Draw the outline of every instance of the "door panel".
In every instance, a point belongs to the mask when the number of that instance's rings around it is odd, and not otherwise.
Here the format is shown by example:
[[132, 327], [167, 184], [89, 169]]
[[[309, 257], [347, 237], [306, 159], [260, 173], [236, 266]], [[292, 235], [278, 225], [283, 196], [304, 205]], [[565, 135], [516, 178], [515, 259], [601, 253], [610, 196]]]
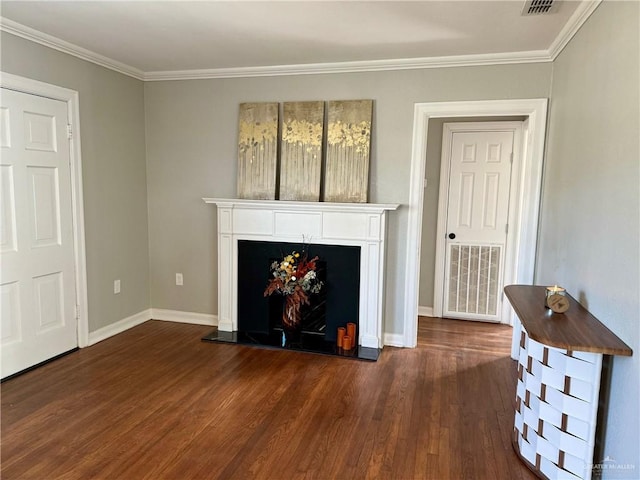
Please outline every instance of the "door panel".
[[2, 88], [0, 116], [0, 138], [2, 147], [0, 168], [2, 192], [0, 196], [1, 227], [2, 227], [0, 288], [2, 301], [0, 331], [2, 356], [1, 375], [5, 377], [77, 347], [77, 333], [74, 248], [73, 239], [69, 140], [66, 135], [67, 105], [63, 102], [9, 90]]
[[500, 314], [504, 251], [506, 243], [512, 154], [514, 146], [514, 131], [477, 130], [471, 131], [450, 131], [449, 174], [449, 188], [448, 195], [443, 317], [498, 321]]

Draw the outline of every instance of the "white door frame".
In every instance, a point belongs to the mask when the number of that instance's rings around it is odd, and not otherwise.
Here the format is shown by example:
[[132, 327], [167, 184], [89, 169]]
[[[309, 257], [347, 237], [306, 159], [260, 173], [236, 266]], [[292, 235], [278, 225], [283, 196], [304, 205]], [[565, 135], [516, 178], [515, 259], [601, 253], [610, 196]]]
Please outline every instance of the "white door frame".
[[76, 300], [77, 329], [78, 347], [84, 347], [88, 345], [88, 303], [84, 217], [82, 178], [82, 170], [80, 136], [79, 95], [77, 91], [3, 72], [0, 72], [0, 86], [7, 89], [48, 98], [65, 102], [67, 104], [68, 120], [72, 134], [70, 142], [70, 159], [71, 179], [72, 213], [74, 248]]
[[[445, 271], [447, 219], [449, 200], [450, 167], [451, 157], [449, 150], [454, 132], [487, 131], [512, 131], [514, 139], [509, 191], [509, 205], [507, 222], [509, 226], [516, 224], [517, 220], [518, 208], [512, 207], [519, 204], [518, 199], [521, 178], [519, 174], [528, 121], [495, 121], [483, 122], [480, 118], [478, 122], [464, 123], [444, 123], [443, 129], [437, 225], [436, 245], [433, 316], [442, 317], [444, 305], [444, 283]], [[507, 234], [502, 269], [499, 276], [503, 285], [511, 284], [516, 273], [514, 268], [515, 236]], [[501, 323], [510, 323], [509, 312], [509, 306], [500, 300], [499, 318]]]
[[408, 213], [408, 229], [406, 251], [404, 341], [404, 347], [415, 347], [417, 342], [418, 295], [419, 281], [421, 234], [427, 143], [428, 123], [431, 118], [523, 116], [528, 117], [528, 130], [523, 133], [523, 159], [519, 175], [520, 190], [516, 207], [518, 211], [516, 224], [509, 227], [513, 234], [517, 255], [514, 261], [515, 274], [513, 278], [514, 283], [531, 284], [534, 279], [535, 263], [545, 138], [546, 133], [547, 99], [526, 99], [423, 103], [415, 104]]

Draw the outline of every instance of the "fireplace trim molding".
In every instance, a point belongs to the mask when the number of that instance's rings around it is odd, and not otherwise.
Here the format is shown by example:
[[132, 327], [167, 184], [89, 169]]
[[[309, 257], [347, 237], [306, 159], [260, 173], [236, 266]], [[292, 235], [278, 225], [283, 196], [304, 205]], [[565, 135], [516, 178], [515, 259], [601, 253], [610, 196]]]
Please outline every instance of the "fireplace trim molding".
[[246, 240], [337, 245], [360, 246], [359, 344], [371, 348], [383, 348], [384, 281], [387, 225], [387, 212], [397, 210], [399, 204], [305, 202], [237, 199], [203, 198], [204, 203], [217, 205], [218, 269], [218, 331], [237, 332], [238, 240]]

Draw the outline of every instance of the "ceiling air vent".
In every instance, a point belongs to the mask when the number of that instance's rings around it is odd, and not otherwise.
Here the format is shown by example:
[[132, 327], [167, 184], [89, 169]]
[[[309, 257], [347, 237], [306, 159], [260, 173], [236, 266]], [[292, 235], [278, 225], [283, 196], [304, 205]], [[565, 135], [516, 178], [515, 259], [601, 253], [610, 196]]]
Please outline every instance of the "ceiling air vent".
[[522, 10], [522, 15], [526, 16], [552, 13], [557, 9], [558, 0], [526, 0]]

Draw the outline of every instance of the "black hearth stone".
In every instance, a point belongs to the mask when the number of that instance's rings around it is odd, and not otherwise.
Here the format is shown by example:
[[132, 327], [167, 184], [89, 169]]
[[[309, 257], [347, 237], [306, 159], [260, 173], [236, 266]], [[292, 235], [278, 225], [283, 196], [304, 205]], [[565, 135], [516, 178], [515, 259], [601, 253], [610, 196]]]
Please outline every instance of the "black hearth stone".
[[312, 334], [308, 334], [303, 331], [301, 335], [301, 344], [283, 348], [282, 343], [281, 331], [275, 329], [271, 335], [261, 334], [249, 334], [241, 332], [220, 332], [216, 329], [209, 334], [203, 337], [202, 341], [221, 343], [228, 343], [267, 348], [337, 356], [347, 358], [370, 361], [377, 361], [380, 353], [380, 349], [359, 346], [349, 351], [345, 351], [338, 349], [334, 342], [327, 342], [320, 336]]

